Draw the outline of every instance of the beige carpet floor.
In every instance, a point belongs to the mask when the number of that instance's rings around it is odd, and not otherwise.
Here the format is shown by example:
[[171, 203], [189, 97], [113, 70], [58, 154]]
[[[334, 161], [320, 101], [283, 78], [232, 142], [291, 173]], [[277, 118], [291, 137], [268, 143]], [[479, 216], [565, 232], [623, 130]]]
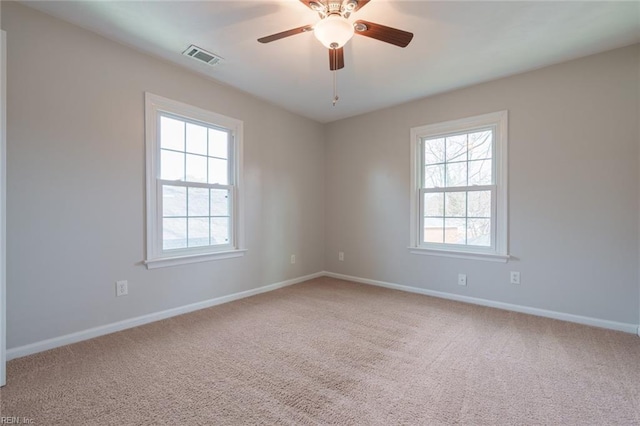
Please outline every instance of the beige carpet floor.
[[32, 419], [34, 425], [237, 425], [244, 424], [427, 425], [450, 424], [489, 425], [625, 425], [640, 424], [640, 340], [638, 336], [325, 278], [321, 278], [287, 288], [8, 362], [8, 385], [0, 391], [0, 415]]

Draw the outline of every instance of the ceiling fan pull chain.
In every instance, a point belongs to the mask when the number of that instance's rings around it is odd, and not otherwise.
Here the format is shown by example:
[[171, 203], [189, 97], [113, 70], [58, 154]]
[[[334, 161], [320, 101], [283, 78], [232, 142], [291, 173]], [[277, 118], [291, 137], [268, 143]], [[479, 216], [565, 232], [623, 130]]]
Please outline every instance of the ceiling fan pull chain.
[[[333, 106], [335, 107], [337, 102], [339, 99], [337, 92], [337, 68], [333, 70], [333, 96], [334, 94], [333, 101]], [[334, 63], [337, 63], [337, 50], [333, 48], [332, 53], [334, 57]]]
[[339, 99], [337, 92], [337, 70], [334, 70], [333, 73], [333, 85], [334, 89], [333, 106], [335, 107], [336, 104]]

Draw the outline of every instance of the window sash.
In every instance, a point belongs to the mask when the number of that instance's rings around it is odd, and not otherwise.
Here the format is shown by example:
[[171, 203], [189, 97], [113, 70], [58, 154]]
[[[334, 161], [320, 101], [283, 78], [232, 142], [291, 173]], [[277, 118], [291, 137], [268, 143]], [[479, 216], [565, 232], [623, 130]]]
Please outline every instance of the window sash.
[[[237, 188], [232, 185], [228, 185], [196, 183], [192, 183], [181, 181], [171, 181], [158, 179], [156, 187], [157, 210], [156, 213], [158, 252], [164, 255], [178, 256], [190, 254], [209, 253], [220, 251], [225, 251], [235, 248], [235, 243], [237, 240], [237, 228], [234, 219], [234, 211], [236, 203], [236, 196]], [[164, 186], [178, 186], [186, 188], [220, 189], [228, 191], [228, 215], [223, 217], [228, 217], [229, 221], [229, 238], [227, 244], [212, 244], [192, 247], [164, 249], [163, 222], [164, 217], [163, 194]], [[205, 217], [210, 219], [223, 216], [210, 216], [197, 216], [197, 218]], [[185, 218], [190, 218], [187, 210]]]
[[[162, 150], [185, 154], [185, 176], [186, 174], [186, 161], [187, 155], [216, 159], [222, 159], [227, 161], [227, 182], [232, 186], [235, 182], [235, 178], [236, 174], [235, 169], [236, 160], [235, 155], [235, 135], [232, 129], [226, 128], [206, 121], [202, 121], [183, 116], [178, 114], [165, 111], [159, 111], [156, 115], [156, 145], [155, 160], [157, 163], [156, 170], [157, 172], [156, 179], [162, 179], [161, 163], [162, 155]], [[191, 124], [201, 126], [223, 132], [227, 133], [227, 158], [225, 159], [207, 154], [207, 155], [193, 153], [186, 150], [186, 124]], [[161, 145], [161, 139], [162, 135], [161, 128], [161, 121], [162, 117], [166, 117], [172, 119], [181, 121], [185, 123], [185, 149], [181, 151], [169, 148], [163, 148]], [[187, 181], [185, 177], [185, 182], [191, 182], [195, 184], [200, 182]]]
[[[178, 114], [160, 111], [156, 115], [156, 139], [155, 144], [156, 178], [156, 220], [155, 239], [156, 243], [155, 252], [163, 256], [170, 255], [183, 255], [224, 251], [235, 248], [237, 239], [237, 227], [235, 221], [236, 196], [235, 175], [235, 138], [232, 130], [208, 122], [196, 120]], [[209, 244], [204, 246], [164, 249], [164, 228], [163, 221], [164, 217], [163, 194], [163, 188], [168, 185], [189, 188], [222, 189], [228, 190], [229, 196], [228, 212], [229, 228], [229, 241], [225, 244]], [[198, 182], [186, 180], [187, 171], [185, 163], [185, 179], [170, 180], [162, 179], [161, 156], [163, 150], [168, 150], [161, 147], [161, 122], [162, 116], [181, 121], [185, 123], [185, 145], [186, 143], [186, 124], [189, 123], [221, 131], [227, 133], [227, 184]], [[197, 155], [207, 158], [219, 158], [207, 155], [188, 153], [185, 146], [184, 151], [170, 150], [184, 154], [186, 159], [186, 154]], [[216, 216], [207, 216], [211, 219]]]
[[[451, 188], [419, 188], [418, 193], [419, 212], [418, 215], [418, 242], [417, 246], [421, 248], [439, 248], [471, 250], [481, 252], [495, 252], [496, 248], [497, 228], [497, 185], [485, 185], [483, 186], [455, 187]], [[491, 213], [490, 222], [491, 230], [489, 246], [482, 246], [470, 244], [463, 244], [428, 242], [424, 242], [424, 228], [425, 214], [424, 195], [430, 193], [461, 193], [480, 192], [482, 191], [490, 191], [491, 195]], [[467, 220], [474, 217], [468, 215], [468, 203], [465, 209], [465, 215], [460, 217], [447, 216], [445, 209], [442, 219], [462, 219]]]
[[[430, 134], [427, 136], [420, 136], [418, 145], [420, 150], [419, 160], [420, 174], [420, 181], [418, 186], [421, 188], [428, 188], [425, 184], [425, 168], [428, 166], [444, 166], [446, 175], [446, 166], [450, 164], [465, 163], [467, 167], [467, 173], [469, 169], [469, 163], [473, 161], [479, 161], [482, 159], [476, 159], [470, 160], [469, 156], [468, 145], [465, 160], [453, 161], [446, 161], [446, 144], [444, 153], [445, 157], [444, 161], [436, 163], [426, 163], [426, 152], [425, 148], [426, 142], [436, 139], [444, 139], [486, 131], [491, 131], [491, 156], [488, 158], [484, 158], [484, 160], [491, 160], [491, 184], [495, 186], [497, 175], [496, 156], [497, 142], [496, 138], [497, 134], [497, 130], [495, 125], [468, 128], [462, 131], [447, 132], [436, 134]], [[446, 184], [446, 176], [444, 180], [445, 184], [443, 187], [450, 188], [454, 187]], [[465, 187], [465, 185], [459, 185], [459, 187]], [[431, 188], [442, 188], [440, 187], [428, 187]], [[467, 183], [469, 179], [467, 174]]]
[[[496, 125], [474, 127], [458, 131], [440, 133], [420, 137], [418, 145], [420, 152], [419, 159], [418, 210], [418, 237], [417, 246], [421, 248], [444, 248], [453, 250], [458, 249], [466, 251], [488, 252], [492, 253], [496, 251], [497, 227], [497, 209], [496, 160]], [[491, 229], [489, 246], [480, 246], [467, 243], [463, 244], [447, 243], [443, 235], [443, 242], [425, 242], [424, 228], [425, 216], [424, 196], [428, 193], [469, 193], [476, 191], [491, 191], [491, 210], [490, 225]], [[466, 135], [484, 131], [491, 131], [492, 144], [490, 161], [491, 161], [491, 185], [447, 186], [445, 178], [445, 186], [425, 186], [425, 178], [426, 156], [425, 147], [426, 142], [435, 139]], [[454, 163], [465, 163], [468, 171], [469, 158], [468, 145], [464, 161], [446, 161], [446, 144], [445, 146], [445, 161], [428, 165], [444, 165], [446, 174], [446, 165]], [[448, 218], [469, 220], [468, 205], [466, 205], [464, 217], [455, 217], [447, 216], [445, 209], [443, 220]], [[465, 241], [467, 240], [465, 233]]]

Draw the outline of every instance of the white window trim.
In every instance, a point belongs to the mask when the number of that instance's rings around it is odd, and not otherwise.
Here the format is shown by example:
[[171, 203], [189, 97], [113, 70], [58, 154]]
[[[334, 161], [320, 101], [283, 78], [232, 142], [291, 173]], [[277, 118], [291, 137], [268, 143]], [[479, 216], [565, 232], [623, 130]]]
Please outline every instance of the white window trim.
[[[508, 121], [508, 110], [493, 113], [411, 128], [410, 145], [411, 161], [410, 165], [411, 181], [410, 204], [410, 241], [408, 249], [413, 254], [429, 255], [500, 262], [507, 262], [510, 257], [508, 253]], [[494, 160], [496, 189], [495, 222], [495, 248], [489, 251], [485, 249], [459, 245], [448, 245], [436, 248], [423, 245], [420, 241], [419, 197], [421, 185], [422, 174], [419, 167], [421, 156], [421, 139], [427, 137], [432, 137], [444, 134], [471, 130], [485, 126], [491, 126], [495, 128], [494, 142]]]
[[[148, 269], [239, 257], [244, 255], [246, 251], [244, 244], [244, 203], [242, 177], [243, 153], [242, 145], [243, 141], [243, 122], [239, 120], [146, 92], [145, 97], [146, 178], [146, 218], [147, 222], [146, 255], [145, 263]], [[159, 173], [160, 148], [157, 136], [158, 129], [157, 118], [161, 112], [184, 117], [188, 120], [197, 120], [231, 130], [234, 138], [233, 151], [234, 165], [234, 183], [235, 189], [232, 195], [232, 216], [231, 245], [218, 248], [207, 247], [173, 251], [170, 255], [162, 251], [161, 231], [161, 198], [158, 191], [160, 178]]]

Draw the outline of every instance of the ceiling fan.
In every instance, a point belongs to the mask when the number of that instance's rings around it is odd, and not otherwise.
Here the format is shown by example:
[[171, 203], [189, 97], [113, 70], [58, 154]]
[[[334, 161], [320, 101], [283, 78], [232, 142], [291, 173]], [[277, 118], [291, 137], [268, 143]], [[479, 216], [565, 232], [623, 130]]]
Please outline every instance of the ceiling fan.
[[348, 19], [350, 15], [365, 6], [371, 0], [299, 0], [305, 5], [319, 14], [321, 20], [314, 25], [307, 25], [257, 39], [261, 43], [267, 43], [298, 34], [313, 31], [315, 36], [323, 45], [329, 49], [329, 56], [330, 70], [334, 71], [344, 68], [344, 45], [356, 34], [372, 38], [404, 48], [409, 44], [413, 37], [412, 33], [363, 20], [360, 20], [350, 23]]

